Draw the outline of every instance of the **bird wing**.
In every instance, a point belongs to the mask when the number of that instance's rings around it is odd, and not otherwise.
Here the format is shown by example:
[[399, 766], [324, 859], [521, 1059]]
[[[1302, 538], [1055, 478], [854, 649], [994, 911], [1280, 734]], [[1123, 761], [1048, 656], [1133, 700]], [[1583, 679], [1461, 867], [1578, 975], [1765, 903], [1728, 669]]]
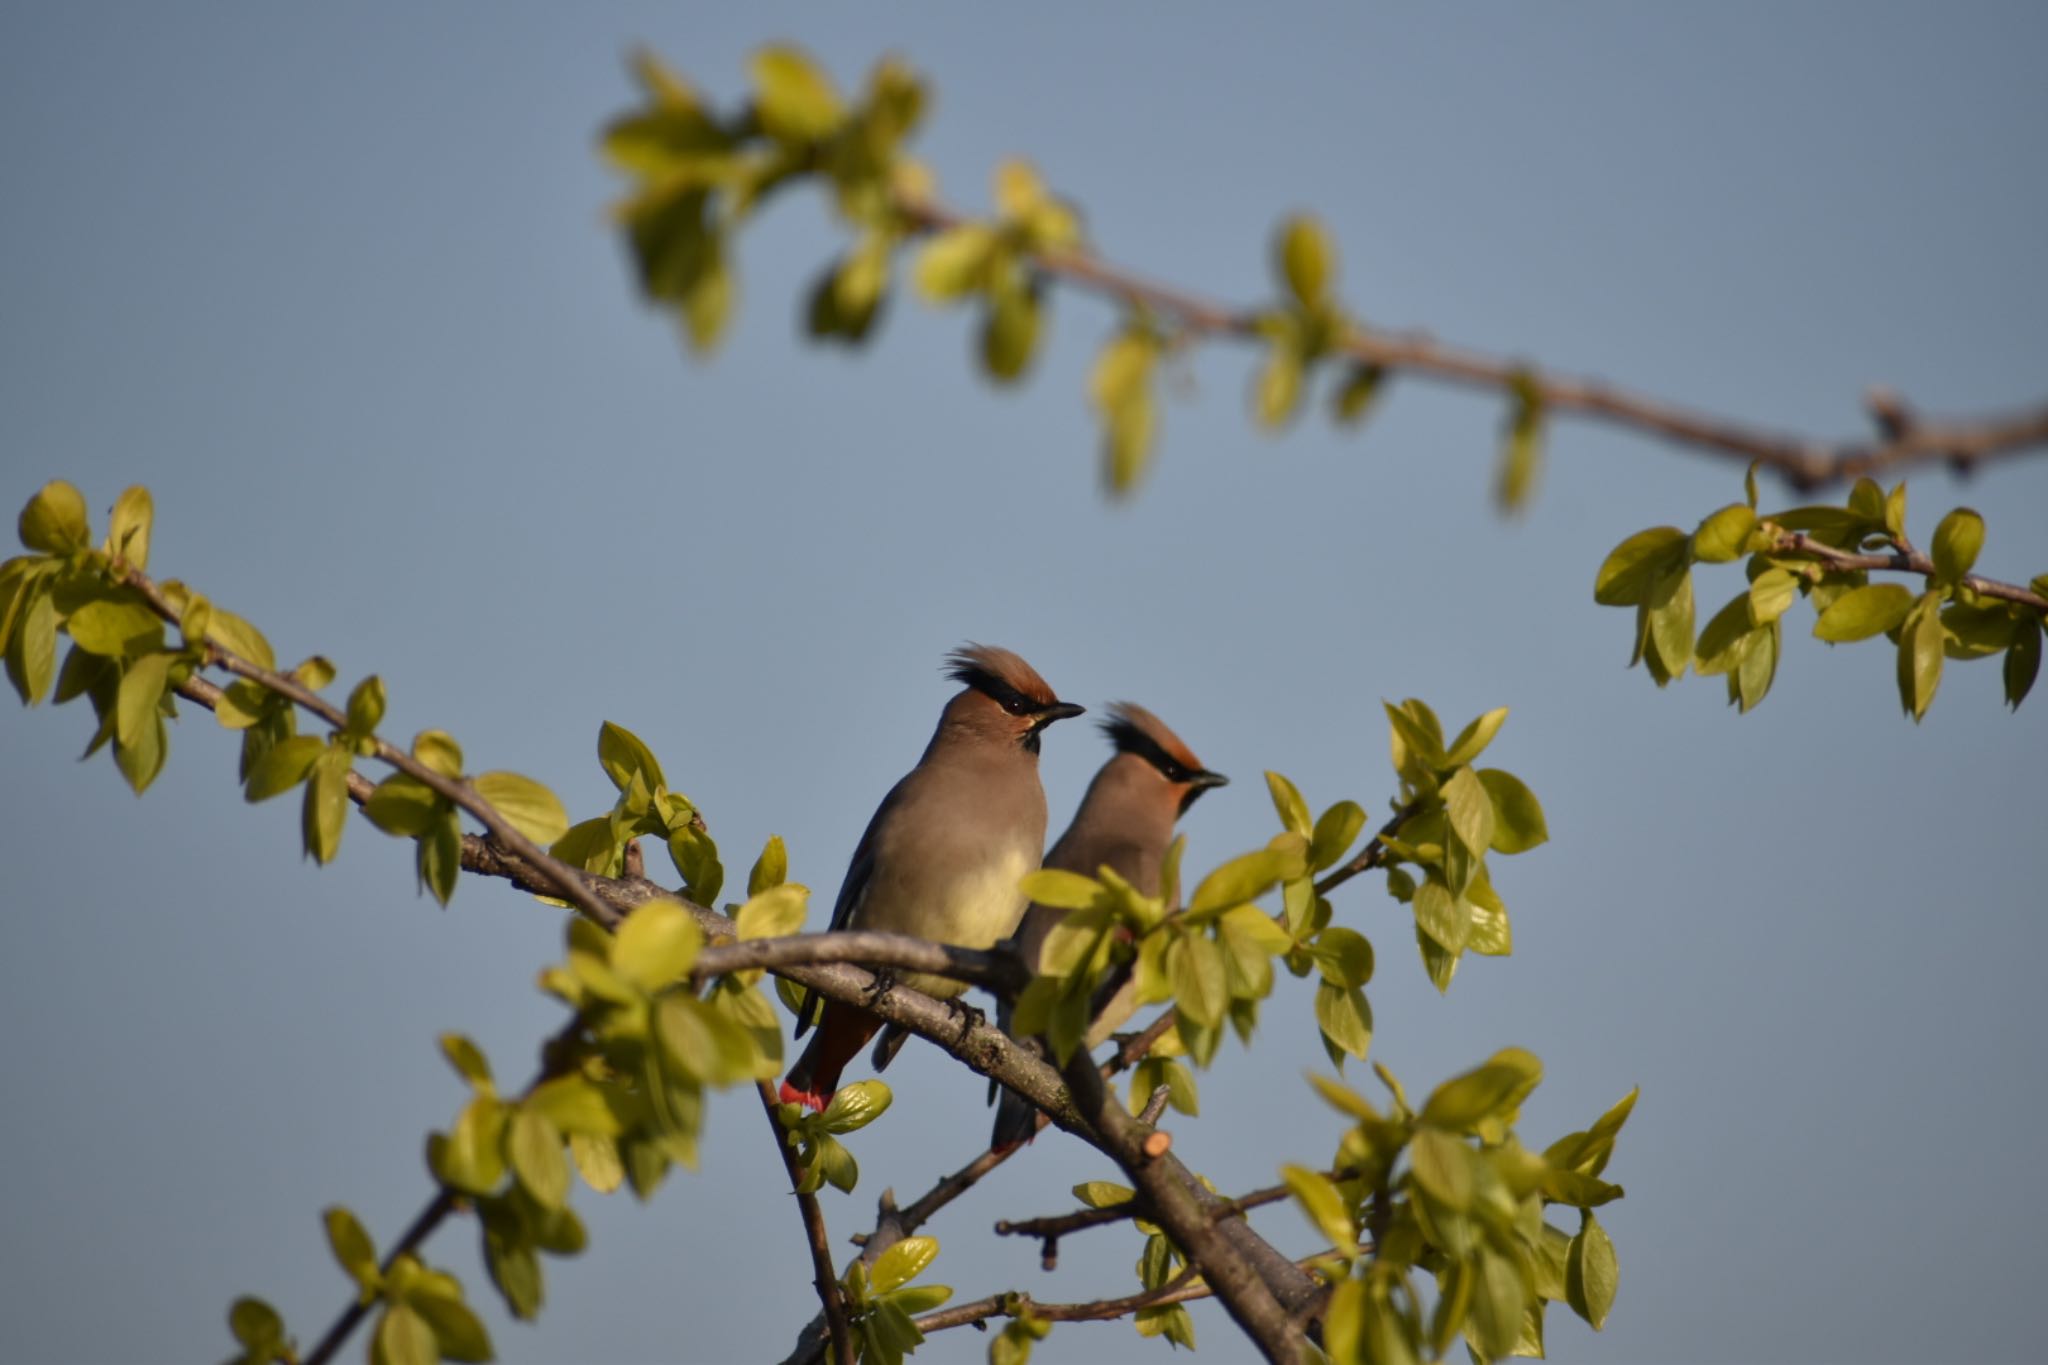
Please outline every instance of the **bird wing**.
[[[834, 931], [849, 928], [873, 873], [878, 831], [888, 813], [899, 803], [907, 777], [898, 782], [875, 811], [857, 845], [838, 894], [828, 928]], [[793, 1032], [793, 1038], [800, 1038], [815, 1024], [822, 1013], [824, 998], [814, 992], [809, 992]]]

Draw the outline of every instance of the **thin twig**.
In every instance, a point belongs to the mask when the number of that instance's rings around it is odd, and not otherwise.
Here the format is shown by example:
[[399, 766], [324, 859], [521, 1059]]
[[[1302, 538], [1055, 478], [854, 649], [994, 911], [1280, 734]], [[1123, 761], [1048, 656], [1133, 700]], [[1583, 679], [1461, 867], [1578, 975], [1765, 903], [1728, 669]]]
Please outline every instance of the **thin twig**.
[[[1937, 571], [1931, 558], [1901, 538], [1897, 541], [1901, 548], [1893, 552], [1861, 553], [1846, 551], [1828, 545], [1803, 532], [1781, 532], [1775, 548], [1814, 557], [1833, 568], [1848, 570], [1883, 570], [1914, 574], [1931, 578]], [[1967, 574], [1959, 582], [1982, 596], [2003, 600], [2027, 606], [2048, 616], [2048, 599], [2024, 587]]]
[[1402, 825], [1420, 809], [1420, 801], [1405, 804], [1386, 822], [1360, 852], [1346, 864], [1328, 873], [1316, 883], [1314, 889], [1317, 895], [1323, 895], [1363, 872], [1383, 864], [1388, 852], [1386, 841], [1394, 837]]
[[[1022, 1293], [997, 1295], [933, 1311], [912, 1320], [926, 1333], [954, 1327], [981, 1324], [991, 1319], [1027, 1315], [1043, 1321], [1108, 1321], [1148, 1308], [1195, 1301], [1212, 1296], [1213, 1290], [1197, 1276], [1194, 1266], [1188, 1266], [1160, 1288], [1116, 1299], [1077, 1303], [1041, 1303]], [[1305, 1271], [1311, 1271], [1334, 1252], [1324, 1251], [1294, 1262]]]
[[[1011, 1221], [998, 1221], [993, 1227], [997, 1235], [1056, 1240], [1070, 1233], [1148, 1215], [1143, 1205], [1134, 1200], [1099, 1208], [1085, 1208], [1065, 1214]], [[1212, 1220], [1240, 1216], [1251, 1209], [1282, 1201], [1291, 1193], [1284, 1183], [1253, 1190], [1243, 1195], [1221, 1201], [1207, 1210]], [[1322, 1173], [1325, 1178], [1334, 1182], [1356, 1177], [1356, 1170], [1341, 1169]]]
[[[455, 1199], [444, 1186], [428, 1201], [381, 1263], [381, 1271], [387, 1275], [400, 1257], [415, 1252], [455, 1209]], [[303, 1365], [327, 1365], [368, 1313], [377, 1300], [366, 1303], [359, 1297], [353, 1299], [304, 1358]]]
[[[1408, 373], [1451, 384], [1509, 393], [1534, 393], [1546, 410], [1600, 420], [1716, 456], [1763, 465], [1802, 490], [1915, 464], [1944, 463], [1961, 472], [2048, 441], [2048, 404], [1990, 418], [1934, 422], [1915, 415], [1887, 391], [1874, 392], [1870, 404], [1882, 440], [1826, 442], [1776, 433], [1619, 388], [1600, 379], [1578, 376], [1439, 342], [1424, 333], [1395, 333], [1352, 323], [1334, 345], [1335, 352], [1388, 373]], [[1169, 321], [1185, 333], [1262, 340], [1263, 309], [1232, 309], [1182, 289], [1156, 284], [1087, 252], [1040, 250], [1031, 255], [1040, 272]], [[915, 226], [931, 233], [974, 221], [934, 201], [899, 199], [899, 211]]]
[[[555, 859], [524, 836], [502, 814], [464, 781], [447, 777], [385, 741], [372, 737], [373, 757], [410, 776], [479, 820], [497, 841], [548, 875], [553, 891], [604, 928], [615, 929], [621, 917], [585, 886], [583, 873]], [[208, 660], [224, 670], [255, 682], [321, 718], [338, 731], [347, 727], [347, 713], [287, 675], [260, 666], [209, 640], [206, 645]], [[170, 603], [156, 583], [130, 567], [122, 576], [166, 622], [182, 627], [182, 613]]]
[[776, 1114], [776, 1093], [766, 1081], [758, 1081], [756, 1087], [800, 1211], [814, 1273], [814, 1284], [824, 1312], [838, 1365], [854, 1365], [854, 1346], [851, 1328], [832, 1261], [826, 1226], [817, 1198], [801, 1188], [804, 1173], [786, 1139], [787, 1134]]

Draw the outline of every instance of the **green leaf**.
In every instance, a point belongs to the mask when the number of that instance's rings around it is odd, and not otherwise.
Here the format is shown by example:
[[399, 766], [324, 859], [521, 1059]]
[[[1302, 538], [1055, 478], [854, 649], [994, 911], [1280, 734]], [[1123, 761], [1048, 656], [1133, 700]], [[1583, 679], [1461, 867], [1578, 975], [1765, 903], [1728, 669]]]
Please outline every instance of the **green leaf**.
[[1334, 253], [1320, 224], [1312, 216], [1298, 215], [1289, 218], [1282, 224], [1276, 240], [1276, 265], [1279, 273], [1296, 302], [1305, 307], [1311, 307], [1321, 302], [1329, 291], [1335, 271]]
[[1924, 717], [1939, 684], [1943, 660], [1943, 633], [1938, 613], [1939, 597], [1931, 591], [1920, 599], [1902, 627], [1897, 656], [1897, 680], [1903, 708], [1917, 722]]
[[266, 1301], [250, 1296], [236, 1298], [229, 1311], [228, 1318], [231, 1333], [239, 1344], [247, 1348], [256, 1361], [267, 1362], [275, 1359], [284, 1343], [285, 1328], [282, 1318]]
[[1496, 1054], [1488, 1063], [1443, 1083], [1431, 1094], [1420, 1115], [1421, 1122], [1452, 1130], [1469, 1131], [1487, 1118], [1508, 1118], [1541, 1080], [1542, 1065], [1533, 1055], [1515, 1047]]
[[993, 230], [981, 224], [965, 224], [944, 230], [932, 238], [919, 253], [913, 276], [916, 287], [929, 300], [936, 303], [950, 302], [983, 288], [994, 256], [997, 240]]
[[1213, 1027], [1221, 1022], [1228, 1000], [1225, 960], [1219, 945], [1204, 936], [1188, 933], [1170, 944], [1166, 956], [1166, 967], [1180, 1012], [1198, 1024]]
[[878, 1078], [842, 1086], [816, 1121], [828, 1132], [843, 1135], [867, 1126], [881, 1116], [893, 1102], [893, 1092]]
[[1463, 1140], [1439, 1128], [1419, 1127], [1414, 1131], [1409, 1148], [1412, 1174], [1422, 1188], [1450, 1209], [1461, 1212], [1471, 1207], [1475, 1183], [1473, 1153]]
[[18, 530], [22, 545], [34, 552], [62, 555], [89, 548], [90, 532], [85, 500], [76, 487], [64, 480], [53, 480], [45, 485], [24, 507], [18, 520]]
[[1366, 813], [1358, 803], [1346, 799], [1334, 803], [1316, 820], [1311, 841], [1310, 866], [1314, 872], [1321, 872], [1337, 863], [1349, 849], [1366, 823]]
[[1333, 925], [1326, 928], [1318, 935], [1312, 951], [1326, 981], [1344, 988], [1361, 987], [1369, 983], [1374, 972], [1374, 953], [1370, 941], [1362, 934], [1343, 926]]
[[434, 1331], [425, 1318], [407, 1303], [399, 1302], [388, 1306], [377, 1322], [371, 1346], [371, 1365], [437, 1365], [441, 1358]]
[[1515, 377], [1516, 400], [1507, 422], [1502, 453], [1497, 470], [1494, 491], [1496, 504], [1505, 512], [1517, 512], [1526, 506], [1542, 468], [1544, 424], [1544, 407], [1533, 377], [1523, 373]]
[[635, 908], [619, 928], [612, 944], [610, 965], [616, 973], [643, 992], [653, 992], [683, 976], [693, 964], [703, 944], [703, 933], [692, 915], [677, 902], [657, 899]]
[[827, 76], [804, 53], [788, 45], [774, 45], [756, 52], [750, 63], [758, 117], [769, 136], [783, 142], [819, 141], [835, 132], [844, 114], [841, 100]]
[[1813, 632], [1816, 638], [1833, 643], [1857, 641], [1894, 630], [1904, 621], [1915, 600], [1913, 594], [1899, 584], [1879, 584], [1854, 588], [1838, 597], [1818, 616]]
[[1187, 906], [1187, 915], [1196, 916], [1254, 900], [1270, 891], [1288, 872], [1288, 859], [1284, 851], [1268, 848], [1236, 857], [1210, 872], [1197, 887]]
[[374, 733], [386, 710], [386, 689], [380, 678], [374, 675], [366, 678], [353, 689], [347, 703], [347, 733], [357, 737], [367, 737]]
[[1495, 822], [1492, 800], [1488, 789], [1470, 767], [1461, 766], [1446, 780], [1441, 789], [1452, 831], [1471, 853], [1482, 854], [1492, 843]]
[[876, 1293], [885, 1294], [897, 1289], [922, 1273], [936, 1258], [940, 1249], [937, 1239], [927, 1236], [913, 1236], [901, 1239], [884, 1251], [874, 1264], [870, 1272], [871, 1283]]
[[[223, 650], [267, 670], [276, 670], [276, 658], [268, 641], [257, 629], [243, 618], [215, 605], [206, 624], [205, 636], [208, 641]], [[324, 680], [316, 684], [308, 683], [315, 690], [326, 684]]]
[[143, 728], [159, 720], [159, 706], [167, 685], [172, 656], [166, 653], [153, 653], [133, 661], [122, 675], [117, 694], [115, 735], [122, 746], [132, 746], [141, 742]]
[[107, 549], [137, 569], [146, 569], [149, 553], [153, 514], [153, 499], [148, 490], [140, 485], [127, 488], [117, 498], [112, 509]]
[[1981, 550], [1985, 534], [1982, 517], [1973, 509], [1962, 507], [1953, 510], [1943, 517], [1934, 533], [1931, 549], [1931, 557], [1935, 566], [1937, 583], [1956, 583], [1969, 574]]
[[325, 741], [315, 736], [295, 736], [276, 742], [251, 769], [245, 789], [245, 798], [252, 803], [264, 800], [296, 787], [309, 776], [315, 763], [329, 748]]
[[1333, 415], [1340, 425], [1354, 426], [1360, 422], [1376, 400], [1384, 380], [1384, 368], [1376, 363], [1353, 366], [1333, 397]]
[[1612, 1241], [1591, 1212], [1584, 1212], [1579, 1233], [1572, 1240], [1567, 1262], [1566, 1286], [1568, 1305], [1597, 1331], [1603, 1327], [1614, 1300], [1618, 1284], [1618, 1262]]
[[1356, 987], [1341, 987], [1326, 980], [1318, 986], [1315, 1001], [1315, 1014], [1319, 1027], [1331, 1046], [1363, 1061], [1369, 1052], [1373, 1029], [1372, 1013], [1364, 992]]
[[2016, 710], [2030, 690], [2039, 671], [2042, 653], [2042, 628], [2038, 621], [2029, 618], [2018, 622], [2003, 664], [2003, 680], [2006, 700], [2009, 706]]
[[1504, 723], [1509, 713], [1508, 707], [1501, 707], [1484, 713], [1466, 726], [1458, 735], [1446, 754], [1446, 764], [1454, 766], [1470, 763], [1489, 745]]
[[1133, 1201], [1136, 1197], [1135, 1190], [1130, 1187], [1109, 1181], [1096, 1180], [1075, 1184], [1071, 1190], [1073, 1196], [1088, 1208], [1101, 1209], [1119, 1206]]
[[608, 1194], [617, 1190], [624, 1181], [624, 1168], [617, 1143], [613, 1139], [592, 1134], [572, 1132], [569, 1137], [570, 1154], [586, 1185], [599, 1194]]
[[1465, 1324], [1469, 1339], [1475, 1342], [1481, 1359], [1500, 1359], [1512, 1352], [1521, 1336], [1529, 1297], [1521, 1272], [1513, 1260], [1490, 1250], [1482, 1250], [1477, 1257], [1470, 1311]]
[[1028, 368], [1035, 353], [1041, 329], [1041, 305], [1037, 287], [1031, 283], [992, 290], [989, 304], [984, 313], [981, 334], [981, 357], [985, 373], [1001, 384], [1018, 380]]
[[543, 1274], [535, 1247], [518, 1229], [516, 1221], [509, 1228], [504, 1220], [486, 1220], [484, 1244], [487, 1268], [495, 1285], [515, 1318], [528, 1321], [536, 1317], [544, 1299]]
[[1413, 901], [1413, 908], [1418, 928], [1447, 952], [1454, 954], [1462, 951], [1469, 935], [1471, 925], [1469, 913], [1464, 903], [1458, 900], [1445, 884], [1432, 876], [1418, 888]]
[[569, 1171], [560, 1130], [541, 1113], [529, 1106], [522, 1106], [514, 1111], [506, 1131], [506, 1158], [521, 1186], [545, 1209], [557, 1210], [563, 1207], [569, 1189]]
[[1270, 431], [1278, 430], [1291, 420], [1299, 404], [1304, 374], [1304, 360], [1297, 346], [1283, 342], [1275, 342], [1257, 378], [1254, 393], [1254, 410], [1259, 423]]
[[1743, 649], [1734, 675], [1730, 677], [1732, 699], [1740, 701], [1740, 710], [1745, 713], [1761, 701], [1770, 688], [1781, 648], [1781, 620], [1749, 633], [1747, 646]]
[[18, 626], [7, 645], [6, 666], [9, 678], [26, 704], [36, 705], [48, 691], [55, 672], [56, 616], [50, 593], [30, 586], [27, 590], [29, 598]]
[[1357, 1253], [1356, 1224], [1338, 1187], [1320, 1173], [1297, 1164], [1284, 1164], [1280, 1171], [1283, 1180], [1295, 1200], [1312, 1223], [1341, 1255], [1353, 1255]]
[[134, 657], [163, 647], [164, 633], [162, 620], [142, 602], [125, 596], [118, 597], [97, 597], [75, 608], [66, 619], [65, 628], [79, 647], [93, 654], [111, 658]]
[[782, 884], [787, 880], [788, 861], [785, 843], [779, 835], [771, 835], [749, 873], [747, 892], [750, 899]]
[[1701, 562], [1720, 563], [1731, 562], [1743, 554], [1757, 519], [1753, 508], [1745, 504], [1733, 504], [1722, 508], [1702, 521], [1692, 539], [1692, 552], [1694, 559]]
[[416, 869], [419, 882], [443, 906], [448, 904], [460, 873], [461, 833], [459, 821], [451, 808], [429, 830], [417, 843]]
[[1884, 527], [1893, 538], [1903, 537], [1906, 517], [1906, 483], [1902, 481], [1887, 494], [1883, 510]]
[[1101, 896], [1103, 888], [1093, 878], [1057, 868], [1040, 868], [1022, 878], [1021, 888], [1032, 902], [1051, 908], [1072, 910], [1092, 908]]
[[478, 795], [492, 806], [525, 837], [544, 848], [561, 838], [568, 830], [570, 822], [560, 800], [544, 785], [515, 773], [494, 770], [473, 778], [471, 784]]
[[785, 936], [799, 931], [804, 923], [809, 889], [801, 884], [782, 883], [753, 896], [734, 913], [739, 940]]
[[115, 750], [116, 765], [137, 795], [142, 794], [160, 771], [167, 754], [167, 736], [161, 711], [152, 712], [132, 742], [118, 743]]
[[436, 1146], [430, 1138], [430, 1165], [438, 1179], [451, 1186], [473, 1194], [490, 1194], [503, 1182], [505, 1170], [504, 1137], [510, 1106], [493, 1097], [480, 1094], [462, 1109], [448, 1136]]
[[382, 831], [400, 837], [417, 838], [429, 832], [444, 816], [446, 804], [440, 796], [410, 775], [398, 773], [377, 784], [364, 806], [365, 815]]
[[1694, 630], [1694, 601], [1690, 572], [1681, 569], [1670, 574], [1652, 589], [1648, 602], [1648, 622], [1650, 641], [1654, 647], [1655, 659], [1649, 661], [1652, 674], [1660, 686], [1669, 679], [1683, 675], [1693, 658]]
[[495, 1094], [491, 1070], [486, 1057], [473, 1041], [459, 1033], [449, 1032], [441, 1035], [439, 1042], [444, 1055], [455, 1069], [478, 1091]]
[[1307, 804], [1294, 784], [1282, 774], [1268, 770], [1265, 775], [1272, 801], [1284, 827], [1306, 838], [1310, 837], [1313, 829]]
[[323, 1214], [323, 1223], [332, 1252], [343, 1270], [356, 1282], [365, 1301], [375, 1293], [382, 1280], [373, 1244], [358, 1220], [347, 1208], [338, 1205], [328, 1208]]
[[411, 1306], [431, 1327], [441, 1359], [462, 1362], [482, 1362], [494, 1359], [493, 1347], [487, 1331], [471, 1309], [459, 1299], [438, 1295], [418, 1295], [409, 1300]]
[[1766, 570], [1752, 581], [1749, 591], [1749, 605], [1752, 625], [1762, 626], [1778, 619], [1797, 597], [1799, 579], [1785, 569], [1775, 567]]
[[607, 720], [601, 727], [598, 748], [600, 762], [608, 776], [618, 790], [625, 792], [632, 784], [633, 777], [638, 773], [649, 791], [666, 786], [660, 766], [647, 746], [631, 732]]
[[320, 752], [313, 763], [304, 801], [302, 824], [305, 851], [319, 864], [330, 863], [338, 853], [348, 811], [347, 776], [351, 769], [351, 757], [347, 749], [330, 745]]
[[1626, 539], [1609, 554], [1596, 575], [1595, 600], [1602, 605], [1617, 606], [1637, 605], [1647, 598], [1651, 589], [1674, 563], [1682, 562], [1687, 535], [1676, 527], [1662, 526], [1640, 532]]
[[1480, 769], [1478, 775], [1492, 801], [1494, 821], [1490, 848], [1507, 856], [1522, 853], [1548, 841], [1547, 824], [1539, 801], [1524, 783], [1512, 774], [1500, 769]]

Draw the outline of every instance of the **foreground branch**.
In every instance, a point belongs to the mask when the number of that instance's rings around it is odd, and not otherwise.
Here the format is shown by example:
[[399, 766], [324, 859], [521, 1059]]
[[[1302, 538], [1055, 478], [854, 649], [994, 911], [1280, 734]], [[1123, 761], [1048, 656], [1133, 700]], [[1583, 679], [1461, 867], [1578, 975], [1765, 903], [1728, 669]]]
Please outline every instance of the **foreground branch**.
[[[1808, 556], [1839, 570], [1882, 570], [1913, 574], [1932, 579], [1938, 572], [1933, 560], [1925, 553], [1900, 540], [1900, 549], [1889, 552], [1861, 553], [1842, 550], [1824, 543], [1803, 532], [1782, 532], [1775, 548]], [[2048, 599], [2028, 588], [1972, 575], [1965, 575], [1958, 582], [1981, 596], [2017, 603], [2048, 615]]]
[[823, 1214], [816, 1196], [802, 1190], [803, 1173], [776, 1113], [775, 1091], [765, 1080], [755, 1084], [799, 1208], [814, 1272], [814, 1284], [826, 1319], [837, 1365], [854, 1365], [855, 1358], [852, 1331], [832, 1261]]

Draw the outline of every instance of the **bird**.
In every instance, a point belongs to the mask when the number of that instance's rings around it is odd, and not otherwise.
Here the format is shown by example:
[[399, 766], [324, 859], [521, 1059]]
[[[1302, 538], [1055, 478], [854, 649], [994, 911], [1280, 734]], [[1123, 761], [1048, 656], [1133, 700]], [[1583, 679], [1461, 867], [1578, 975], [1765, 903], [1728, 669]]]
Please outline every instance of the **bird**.
[[[1048, 812], [1038, 767], [1042, 731], [1054, 722], [1083, 714], [1086, 708], [1061, 699], [1021, 656], [1000, 647], [970, 644], [947, 655], [944, 672], [964, 687], [948, 701], [919, 763], [890, 790], [870, 820], [852, 856], [829, 927], [894, 932], [973, 949], [988, 949], [1014, 931], [1028, 903], [1019, 882], [1040, 865]], [[882, 1024], [872, 1012], [811, 994], [794, 1031], [799, 1039], [816, 1022], [817, 1033], [779, 1087], [780, 1100], [821, 1111], [837, 1089], [842, 1069]], [[966, 989], [959, 981], [926, 974], [905, 974], [902, 984], [944, 1000]]]
[[[1159, 895], [1163, 863], [1178, 818], [1207, 790], [1228, 784], [1226, 775], [1206, 769], [1188, 746], [1153, 713], [1134, 703], [1110, 704], [1101, 726], [1115, 751], [1094, 776], [1069, 827], [1044, 858], [1043, 866], [1093, 876], [1106, 865], [1148, 897]], [[1135, 982], [1126, 966], [1099, 986], [1085, 1045], [1094, 1048], [1128, 1018], [1135, 1008]], [[1004, 1152], [1035, 1137], [1036, 1108], [1018, 1095], [1002, 1089], [990, 1145]], [[1035, 973], [1045, 940], [1067, 912], [1035, 903], [1027, 910], [1010, 944]], [[1006, 1001], [999, 1006], [999, 1022], [1007, 1031], [1013, 1007]]]

